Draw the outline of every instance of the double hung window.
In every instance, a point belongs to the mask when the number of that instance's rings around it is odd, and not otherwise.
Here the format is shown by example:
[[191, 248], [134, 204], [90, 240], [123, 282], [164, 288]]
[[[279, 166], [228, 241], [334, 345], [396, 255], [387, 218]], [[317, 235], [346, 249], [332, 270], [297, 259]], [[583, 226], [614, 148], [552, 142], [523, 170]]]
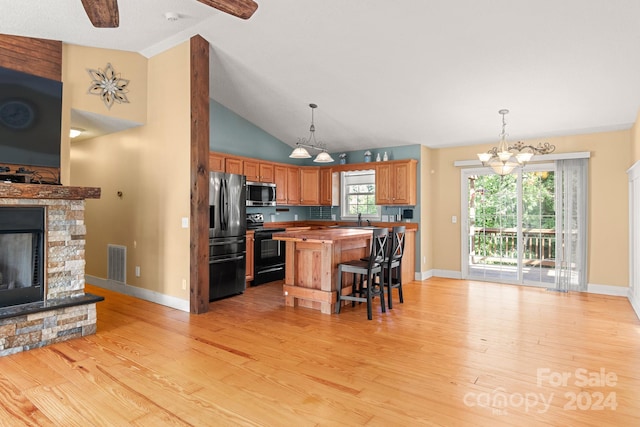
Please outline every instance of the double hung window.
[[363, 171], [343, 172], [341, 178], [341, 218], [354, 219], [360, 217], [364, 219], [380, 219], [381, 211], [380, 207], [375, 204], [375, 170], [367, 170]]

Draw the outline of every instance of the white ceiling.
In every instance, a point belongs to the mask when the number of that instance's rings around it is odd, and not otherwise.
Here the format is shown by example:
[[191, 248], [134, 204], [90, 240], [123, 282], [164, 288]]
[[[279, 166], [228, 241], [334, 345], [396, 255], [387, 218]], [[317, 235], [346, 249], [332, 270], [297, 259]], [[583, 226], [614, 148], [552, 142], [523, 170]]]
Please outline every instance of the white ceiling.
[[[315, 113], [316, 135], [331, 152], [411, 144], [439, 147], [497, 142], [501, 124], [498, 109], [509, 108], [507, 131], [511, 140], [630, 128], [636, 117], [640, 100], [640, 0], [257, 0], [259, 8], [251, 19], [244, 21], [209, 8], [194, 0], [119, 0], [120, 28], [96, 29], [91, 26], [79, 0], [0, 0], [0, 29], [2, 33], [59, 40], [73, 44], [140, 52], [149, 58], [199, 33], [212, 45], [212, 98], [287, 144], [294, 145], [299, 137], [307, 137], [310, 120], [309, 102], [319, 104]], [[178, 13], [182, 19], [171, 23], [164, 18], [165, 11]]]

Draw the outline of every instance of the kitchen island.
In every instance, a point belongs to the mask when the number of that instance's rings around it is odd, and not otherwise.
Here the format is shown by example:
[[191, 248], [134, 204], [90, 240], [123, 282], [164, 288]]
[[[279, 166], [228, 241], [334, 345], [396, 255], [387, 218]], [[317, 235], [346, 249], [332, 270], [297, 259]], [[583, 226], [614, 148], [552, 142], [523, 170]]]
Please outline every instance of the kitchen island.
[[[305, 230], [274, 233], [272, 239], [286, 241], [286, 266], [283, 290], [285, 298], [285, 305], [294, 307], [299, 306], [319, 310], [326, 315], [334, 312], [337, 295], [337, 277], [338, 265], [343, 262], [359, 259], [368, 255], [372, 233], [372, 229], [360, 228], [324, 228], [326, 229]], [[352, 277], [344, 277], [343, 286], [350, 288]]]

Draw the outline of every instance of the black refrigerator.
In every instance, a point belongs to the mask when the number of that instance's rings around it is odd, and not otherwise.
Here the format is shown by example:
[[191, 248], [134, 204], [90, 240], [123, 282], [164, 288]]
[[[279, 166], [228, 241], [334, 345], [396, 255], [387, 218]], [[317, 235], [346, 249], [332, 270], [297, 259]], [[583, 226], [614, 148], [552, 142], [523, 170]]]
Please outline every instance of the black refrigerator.
[[209, 195], [210, 215], [209, 248], [210, 301], [242, 293], [246, 286], [246, 178], [242, 175], [210, 172]]

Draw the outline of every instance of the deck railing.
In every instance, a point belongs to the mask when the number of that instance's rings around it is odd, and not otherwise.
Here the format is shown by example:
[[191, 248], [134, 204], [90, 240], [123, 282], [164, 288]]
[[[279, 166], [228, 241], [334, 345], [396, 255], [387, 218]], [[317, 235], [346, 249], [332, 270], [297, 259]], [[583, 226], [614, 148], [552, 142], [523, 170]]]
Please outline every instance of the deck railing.
[[[473, 227], [470, 233], [470, 259], [472, 264], [516, 264], [518, 256], [517, 249], [517, 228], [477, 228]], [[522, 231], [523, 245], [523, 265], [540, 266], [550, 268], [555, 268], [555, 249], [556, 233], [554, 229], [539, 229], [529, 228]]]

